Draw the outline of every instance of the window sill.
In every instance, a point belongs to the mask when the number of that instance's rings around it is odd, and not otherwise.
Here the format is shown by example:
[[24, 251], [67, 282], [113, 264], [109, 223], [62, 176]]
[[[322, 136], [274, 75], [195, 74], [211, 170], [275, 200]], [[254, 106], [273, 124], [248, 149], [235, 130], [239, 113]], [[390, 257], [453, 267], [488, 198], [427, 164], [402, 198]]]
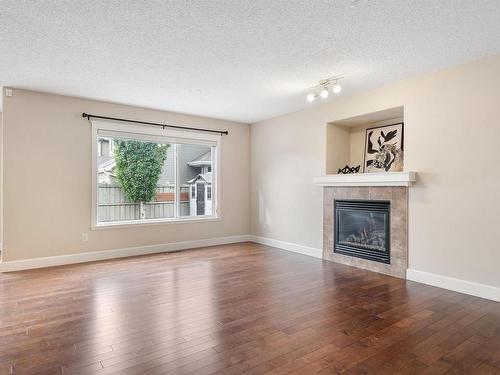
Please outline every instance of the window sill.
[[130, 221], [112, 222], [100, 223], [92, 225], [91, 230], [118, 229], [124, 228], [139, 227], [156, 225], [197, 223], [206, 222], [220, 221], [221, 220], [220, 216], [200, 216], [191, 218], [189, 217], [183, 218], [161, 219], [139, 220]]

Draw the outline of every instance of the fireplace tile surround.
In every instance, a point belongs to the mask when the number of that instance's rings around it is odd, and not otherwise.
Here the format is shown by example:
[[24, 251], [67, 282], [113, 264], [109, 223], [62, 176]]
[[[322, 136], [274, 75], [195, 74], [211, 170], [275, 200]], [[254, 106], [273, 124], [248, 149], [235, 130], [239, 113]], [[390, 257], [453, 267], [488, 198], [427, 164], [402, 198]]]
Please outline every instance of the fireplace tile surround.
[[[323, 211], [323, 259], [365, 269], [401, 278], [406, 278], [406, 272], [408, 263], [407, 240], [407, 228], [408, 186], [327, 186], [323, 185], [324, 192]], [[390, 245], [391, 250], [390, 259], [390, 264], [386, 264], [378, 262], [345, 255], [334, 253], [334, 201], [337, 200], [381, 200], [390, 202], [390, 234], [391, 232]]]

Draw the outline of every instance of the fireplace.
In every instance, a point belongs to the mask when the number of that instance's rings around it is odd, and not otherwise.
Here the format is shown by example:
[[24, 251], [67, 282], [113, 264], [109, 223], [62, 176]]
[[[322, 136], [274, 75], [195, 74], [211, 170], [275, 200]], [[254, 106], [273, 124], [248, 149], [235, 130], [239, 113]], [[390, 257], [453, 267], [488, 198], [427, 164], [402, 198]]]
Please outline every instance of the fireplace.
[[359, 258], [390, 264], [390, 201], [366, 200], [334, 200], [334, 252], [340, 254], [347, 255]]

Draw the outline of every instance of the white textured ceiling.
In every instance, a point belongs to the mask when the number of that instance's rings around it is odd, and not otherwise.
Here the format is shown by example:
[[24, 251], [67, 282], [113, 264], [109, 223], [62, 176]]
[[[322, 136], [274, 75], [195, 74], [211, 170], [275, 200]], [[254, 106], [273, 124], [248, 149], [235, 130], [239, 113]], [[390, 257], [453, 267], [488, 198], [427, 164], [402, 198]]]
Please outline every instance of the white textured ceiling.
[[250, 123], [310, 106], [304, 98], [307, 88], [322, 78], [339, 74], [345, 75], [343, 95], [374, 87], [381, 84], [500, 52], [500, 0], [313, 0], [307, 1], [287, 0], [121, 1], [57, 0], [0, 0], [0, 85], [85, 97], [141, 106], [234, 120]]

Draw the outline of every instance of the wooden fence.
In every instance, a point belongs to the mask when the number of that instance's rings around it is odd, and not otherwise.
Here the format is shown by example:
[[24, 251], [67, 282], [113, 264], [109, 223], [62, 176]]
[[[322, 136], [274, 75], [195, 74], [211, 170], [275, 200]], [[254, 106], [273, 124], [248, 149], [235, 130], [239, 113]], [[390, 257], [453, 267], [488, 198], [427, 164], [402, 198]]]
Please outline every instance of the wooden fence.
[[[127, 221], [140, 220], [140, 203], [131, 203], [126, 197], [122, 189], [118, 185], [98, 184], [98, 222]], [[158, 186], [157, 191], [159, 197], [171, 196], [173, 198], [164, 200], [160, 199], [157, 201], [146, 203], [146, 219], [171, 218], [175, 217], [175, 187], [172, 185]], [[189, 187], [183, 184], [180, 188], [180, 216], [189, 216]]]

